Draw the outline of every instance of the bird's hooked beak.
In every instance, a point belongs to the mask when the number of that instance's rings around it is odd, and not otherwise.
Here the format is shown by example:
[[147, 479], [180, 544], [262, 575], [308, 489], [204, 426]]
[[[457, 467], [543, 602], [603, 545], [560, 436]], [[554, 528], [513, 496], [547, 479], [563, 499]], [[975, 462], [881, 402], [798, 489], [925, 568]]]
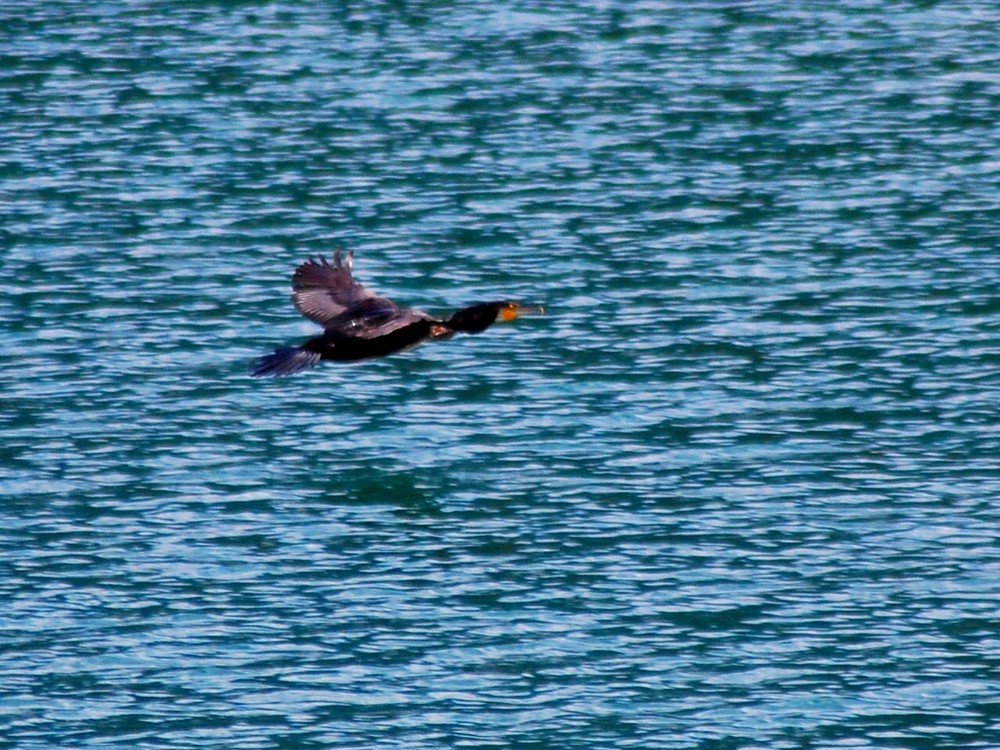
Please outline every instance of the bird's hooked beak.
[[500, 319], [507, 321], [511, 321], [523, 315], [544, 314], [544, 307], [536, 305], [521, 305], [517, 303], [507, 303], [500, 311]]

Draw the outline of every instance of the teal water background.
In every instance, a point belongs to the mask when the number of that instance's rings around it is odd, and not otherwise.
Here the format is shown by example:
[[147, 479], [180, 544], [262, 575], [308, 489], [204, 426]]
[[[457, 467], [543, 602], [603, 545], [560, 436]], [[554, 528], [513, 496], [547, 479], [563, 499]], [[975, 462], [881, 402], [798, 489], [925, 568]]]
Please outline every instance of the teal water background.
[[[991, 2], [512, 3], [0, 2], [0, 748], [1000, 748], [1000, 7]], [[284, 381], [248, 378], [253, 357], [313, 332], [288, 303], [290, 272], [304, 257], [351, 247], [359, 279], [400, 302], [436, 312], [479, 299], [511, 297], [548, 306], [549, 314], [374, 362], [322, 368]]]

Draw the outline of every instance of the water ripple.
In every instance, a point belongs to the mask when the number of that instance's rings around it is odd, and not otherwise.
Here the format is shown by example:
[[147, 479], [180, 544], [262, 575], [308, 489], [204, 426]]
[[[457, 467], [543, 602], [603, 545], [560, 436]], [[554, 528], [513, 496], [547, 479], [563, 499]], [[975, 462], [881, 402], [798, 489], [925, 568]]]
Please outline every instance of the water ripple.
[[[762, 2], [724, 8], [673, 4], [437, 7], [424, 3], [347, 6], [71, 2], [15, 8], [0, 1], [0, 180], [2, 511], [0, 539], [0, 733], [10, 747], [510, 747], [992, 747], [999, 744], [996, 512], [998, 279], [996, 9], [986, 3], [897, 5], [875, 2], [816, 8]], [[402, 302], [438, 312], [479, 299], [510, 297], [546, 304], [550, 314], [391, 358], [264, 383], [246, 375], [254, 356], [313, 330], [287, 304], [288, 274], [298, 260], [342, 246], [355, 249], [360, 278]]]

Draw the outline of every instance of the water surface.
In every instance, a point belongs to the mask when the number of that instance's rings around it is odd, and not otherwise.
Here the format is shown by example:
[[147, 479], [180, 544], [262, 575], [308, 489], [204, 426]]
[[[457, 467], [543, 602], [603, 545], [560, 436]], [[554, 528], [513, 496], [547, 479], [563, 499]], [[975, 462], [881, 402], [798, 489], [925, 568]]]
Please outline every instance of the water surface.
[[[999, 49], [1000, 12], [990, 3], [660, 3], [460, 4], [110, 3], [0, 4], [0, 747], [990, 748], [1000, 746], [1000, 467]], [[514, 298], [546, 305], [550, 314], [388, 358], [266, 382], [247, 376], [253, 357], [313, 333], [288, 302], [290, 272], [304, 257], [352, 247], [359, 279], [400, 302], [439, 313], [477, 299]]]

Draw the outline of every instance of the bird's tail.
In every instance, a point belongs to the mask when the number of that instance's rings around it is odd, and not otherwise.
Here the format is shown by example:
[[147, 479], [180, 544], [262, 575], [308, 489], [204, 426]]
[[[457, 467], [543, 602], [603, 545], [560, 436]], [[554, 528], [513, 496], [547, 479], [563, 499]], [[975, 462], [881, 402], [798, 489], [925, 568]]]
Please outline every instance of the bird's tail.
[[260, 357], [256, 362], [251, 372], [253, 377], [282, 376], [289, 375], [314, 366], [320, 361], [320, 354], [301, 347], [289, 347], [279, 349], [270, 354]]

